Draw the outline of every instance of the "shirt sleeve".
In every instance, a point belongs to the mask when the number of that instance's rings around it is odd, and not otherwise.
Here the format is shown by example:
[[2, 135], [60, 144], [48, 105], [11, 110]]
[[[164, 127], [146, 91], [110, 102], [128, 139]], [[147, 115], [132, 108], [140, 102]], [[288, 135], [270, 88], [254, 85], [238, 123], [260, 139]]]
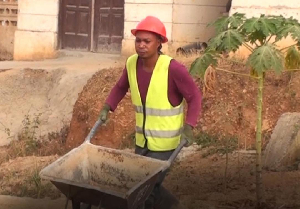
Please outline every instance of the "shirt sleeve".
[[109, 95], [106, 100], [106, 104], [110, 105], [111, 111], [114, 111], [117, 107], [120, 101], [123, 99], [127, 92], [129, 88], [129, 84], [126, 67], [125, 67], [122, 74], [120, 78], [116, 84], [112, 89]]
[[179, 92], [183, 97], [186, 101], [188, 106], [185, 123], [190, 125], [193, 127], [195, 127], [197, 123], [197, 120], [200, 114], [201, 109], [202, 95], [201, 91], [199, 89], [191, 76], [185, 66], [181, 64], [175, 60], [172, 60], [169, 69], [171, 80], [172, 78]]

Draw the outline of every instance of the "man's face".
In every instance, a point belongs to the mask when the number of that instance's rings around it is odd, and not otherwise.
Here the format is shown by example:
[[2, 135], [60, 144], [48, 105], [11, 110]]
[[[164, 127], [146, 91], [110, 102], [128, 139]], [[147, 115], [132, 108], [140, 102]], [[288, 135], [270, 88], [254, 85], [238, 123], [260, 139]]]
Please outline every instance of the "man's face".
[[142, 58], [148, 58], [158, 53], [158, 47], [160, 46], [161, 42], [157, 35], [153, 33], [145, 31], [138, 31], [136, 34], [135, 44], [135, 48], [138, 55]]

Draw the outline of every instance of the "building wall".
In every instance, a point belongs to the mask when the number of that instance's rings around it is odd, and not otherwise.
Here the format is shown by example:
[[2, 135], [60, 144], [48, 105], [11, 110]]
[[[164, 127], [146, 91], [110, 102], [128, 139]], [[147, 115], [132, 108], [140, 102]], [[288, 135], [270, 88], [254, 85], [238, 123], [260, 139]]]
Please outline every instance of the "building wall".
[[[232, 0], [232, 6], [230, 12], [230, 16], [236, 12], [245, 14], [247, 18], [254, 17], [258, 17], [262, 14], [269, 15], [282, 15], [287, 18], [292, 16], [300, 21], [300, 0], [263, 0], [265, 1], [257, 0]], [[245, 47], [241, 47], [236, 55], [242, 58], [246, 57], [251, 53]], [[279, 47], [284, 47], [292, 45], [295, 42], [290, 38], [288, 38], [278, 43]]]
[[265, 1], [257, 0], [232, 0], [232, 5], [231, 9], [230, 14], [236, 13], [237, 12], [246, 14], [247, 17], [256, 17], [261, 15], [259, 14], [274, 15], [282, 15], [286, 17], [288, 17], [292, 16], [299, 20], [300, 22], [300, 1], [298, 0], [263, 0]]
[[[157, 17], [165, 24], [168, 38], [170, 41], [172, 38], [172, 22], [173, 4], [173, 0], [125, 0], [124, 13], [124, 35], [122, 43], [122, 54], [127, 55], [134, 53], [134, 37], [131, 33], [131, 29], [135, 28], [139, 21], [149, 15], [152, 15]], [[168, 47], [164, 46], [164, 51]]]
[[129, 54], [134, 53], [134, 38], [129, 30], [135, 28], [139, 21], [146, 17], [148, 15], [152, 15], [160, 18], [165, 25], [167, 32], [167, 36], [169, 40], [168, 44], [164, 44], [163, 49], [164, 52], [174, 52], [178, 46], [187, 44], [193, 42], [206, 41], [214, 35], [214, 32], [212, 28], [206, 28], [207, 24], [215, 20], [225, 12], [226, 12], [226, 6], [229, 0], [151, 0], [125, 0], [125, 12], [124, 37], [122, 45], [122, 54]]
[[18, 25], [17, 30], [15, 33], [14, 56], [14, 60], [38, 60], [47, 58], [51, 58], [55, 57], [57, 47], [58, 27], [59, 5], [59, 0], [19, 0], [19, 6]]
[[18, 1], [14, 0], [0, 0], [0, 60], [9, 60], [13, 59], [14, 39], [14, 34], [17, 27], [16, 24], [17, 26]]
[[215, 35], [213, 27], [207, 27], [208, 24], [216, 20], [226, 12], [226, 6], [229, 0], [174, 0], [173, 11], [173, 18], [172, 39], [173, 43], [172, 46], [172, 52], [179, 47], [177, 46], [182, 46], [192, 42], [206, 42]]
[[0, 24], [0, 61], [3, 60], [12, 60], [13, 58], [14, 39], [14, 35], [16, 28], [16, 26], [1, 26]]

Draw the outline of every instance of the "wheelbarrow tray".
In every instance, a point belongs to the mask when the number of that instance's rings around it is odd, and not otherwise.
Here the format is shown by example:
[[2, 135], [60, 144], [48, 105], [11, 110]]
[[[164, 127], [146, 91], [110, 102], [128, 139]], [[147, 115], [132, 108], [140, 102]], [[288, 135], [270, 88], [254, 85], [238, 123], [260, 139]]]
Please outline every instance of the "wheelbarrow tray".
[[150, 158], [119, 150], [112, 149], [94, 145], [89, 143], [84, 143], [71, 151], [43, 169], [40, 173], [41, 178], [49, 180], [65, 195], [70, 199], [98, 206], [101, 202], [102, 208], [115, 209], [134, 209], [146, 200], [153, 189], [159, 175], [163, 169], [167, 166], [167, 162]]

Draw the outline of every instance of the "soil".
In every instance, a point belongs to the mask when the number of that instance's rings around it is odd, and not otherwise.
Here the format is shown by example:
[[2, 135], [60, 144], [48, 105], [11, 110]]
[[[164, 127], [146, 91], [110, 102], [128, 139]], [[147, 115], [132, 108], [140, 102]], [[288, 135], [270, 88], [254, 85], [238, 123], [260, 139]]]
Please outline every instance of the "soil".
[[[228, 155], [228, 165], [226, 170], [226, 156], [218, 153], [206, 156], [207, 148], [198, 148], [193, 155], [186, 157], [175, 163], [165, 180], [164, 184], [181, 202], [185, 206], [190, 209], [208, 208], [215, 209], [223, 208], [228, 209], [236, 208], [253, 209], [255, 202], [255, 157], [250, 150], [254, 147], [256, 123], [256, 102], [257, 84], [254, 79], [217, 71], [214, 85], [204, 91], [203, 83], [195, 79], [203, 93], [202, 113], [194, 133], [198, 137], [204, 134], [208, 136], [217, 136], [218, 138], [231, 137], [237, 138], [239, 143], [239, 149], [244, 150], [243, 154], [236, 152]], [[122, 73], [122, 68], [112, 68], [97, 72], [87, 83], [76, 101], [73, 113], [68, 136], [66, 142], [66, 146], [68, 150], [78, 146], [82, 143], [97, 119], [100, 110], [108, 94]], [[269, 72], [265, 78], [263, 120], [263, 148], [267, 144], [273, 129], [280, 115], [286, 112], [300, 112], [300, 72], [284, 73], [279, 76]], [[263, 171], [263, 180], [265, 198], [268, 208], [295, 209], [300, 209], [300, 171], [295, 170], [287, 172], [275, 172]], [[128, 93], [120, 104], [115, 112], [110, 114], [110, 120], [106, 125], [101, 127], [96, 135], [92, 140], [93, 144], [119, 149], [133, 146], [134, 120], [134, 113]], [[49, 158], [35, 157], [20, 158], [1, 164], [2, 179], [11, 174], [11, 167], [21, 171], [20, 167], [36, 168], [34, 163], [40, 159], [49, 159], [38, 165], [45, 166], [58, 156], [50, 156]], [[20, 186], [18, 182], [10, 184], [1, 179], [1, 187], [0, 194], [19, 195]], [[227, 70], [232, 70], [239, 73], [248, 73], [249, 69], [238, 63], [226, 61], [220, 63], [220, 67]], [[45, 196], [55, 197], [58, 191], [52, 187]], [[180, 59], [189, 67], [191, 59]], [[27, 179], [29, 174], [19, 175], [18, 179]], [[3, 188], [11, 188], [9, 193], [4, 192]], [[31, 192], [27, 196], [35, 197]], [[227, 169], [226, 178], [224, 177]]]
[[[235, 137], [239, 139], [239, 147], [245, 149], [253, 149], [255, 140], [256, 120], [257, 83], [254, 79], [227, 73], [228, 72], [217, 71], [216, 76], [211, 89], [204, 89], [203, 84], [200, 79], [196, 79], [197, 84], [203, 93], [202, 112], [198, 120], [198, 124], [194, 131], [196, 135], [203, 132], [222, 137]], [[122, 68], [118, 69], [109, 69], [98, 72], [89, 80], [80, 95], [73, 110], [73, 114], [70, 126], [70, 133], [67, 139], [67, 146], [71, 148], [75, 147], [82, 143], [97, 119], [99, 112], [112, 88], [119, 78], [122, 72]], [[296, 112], [300, 110], [300, 72], [277, 74], [271, 72], [266, 75], [263, 102], [263, 132], [264, 136], [263, 143], [264, 148], [268, 141], [272, 131], [280, 115], [286, 112]], [[115, 112], [109, 115], [110, 120], [106, 125], [101, 127], [92, 141], [95, 144], [115, 148], [119, 148], [132, 145], [132, 137], [134, 133], [134, 112], [131, 102], [129, 92], [118, 106]], [[220, 68], [240, 73], [249, 73], [249, 69], [242, 64], [234, 62], [225, 61], [221, 61]], [[189, 67], [192, 59], [181, 59], [182, 63]]]
[[[216, 154], [205, 158], [202, 157], [203, 150], [176, 164], [172, 169], [163, 184], [181, 201], [181, 203], [189, 209], [222, 208], [241, 208], [250, 209], [255, 208], [256, 199], [255, 184], [255, 155], [234, 153], [229, 155], [226, 178], [225, 176], [226, 164], [226, 159], [225, 155], [221, 156]], [[300, 208], [300, 202], [299, 198], [300, 192], [300, 171], [280, 172], [271, 172], [263, 171], [264, 198], [267, 203], [267, 208], [294, 208], [292, 209]]]
[[50, 59], [43, 61], [0, 61], [0, 81], [1, 85], [0, 92], [0, 147], [9, 144], [12, 140], [17, 138], [22, 129], [27, 128], [31, 128], [29, 124], [24, 125], [23, 120], [28, 116], [30, 120], [37, 118], [39, 120], [37, 136], [42, 136], [54, 134], [60, 131], [64, 126], [68, 126], [72, 116], [72, 111], [79, 94], [89, 78], [96, 72], [111, 66], [123, 66], [122, 58], [118, 55], [107, 55], [96, 53], [70, 52], [63, 53], [56, 59]]
[[[164, 186], [172, 192], [186, 208], [191, 209], [224, 209], [238, 209], [242, 208], [249, 209], [253, 209], [255, 204], [255, 156], [250, 154], [239, 154], [235, 152], [229, 155], [227, 174], [225, 179], [226, 155], [215, 154], [208, 157], [203, 157], [204, 149], [180, 161], [176, 162], [169, 172], [164, 182]], [[12, 160], [1, 165], [1, 179], [0, 194], [19, 196], [23, 196], [21, 191], [25, 192], [26, 196], [37, 198], [37, 189], [32, 180], [34, 173], [38, 171], [55, 160], [59, 156], [37, 157], [25, 157]], [[263, 175], [264, 193], [265, 199], [268, 204], [267, 208], [296, 209], [300, 209], [300, 202], [299, 198], [300, 192], [300, 171], [280, 172], [272, 172], [264, 171]], [[42, 181], [42, 187], [39, 198], [46, 197], [53, 199], [61, 198], [64, 196], [47, 181]], [[28, 190], [21, 190], [25, 185]]]
[[55, 189], [53, 185], [49, 181], [45, 181], [40, 178], [39, 175], [40, 170], [57, 159], [60, 156], [56, 155], [51, 156], [39, 157], [34, 156], [21, 157], [5, 162], [1, 164], [0, 177], [1, 180], [0, 185], [0, 195], [12, 195], [21, 197], [26, 196], [37, 198], [42, 198], [46, 197], [57, 198], [61, 196], [60, 192]]
[[[74, 106], [72, 119], [70, 125], [71, 129], [67, 139], [67, 147], [72, 148], [81, 144], [98, 118], [99, 113], [111, 89], [116, 83], [122, 72], [122, 67], [117, 69], [108, 69], [97, 72], [87, 83], [80, 94]], [[104, 125], [99, 128], [95, 136], [91, 141], [93, 144], [100, 145], [112, 148], [122, 148], [133, 143], [128, 140], [134, 133], [134, 129], [135, 125], [134, 120], [134, 112], [129, 94], [127, 94], [113, 114], [109, 114], [109, 121]]]

